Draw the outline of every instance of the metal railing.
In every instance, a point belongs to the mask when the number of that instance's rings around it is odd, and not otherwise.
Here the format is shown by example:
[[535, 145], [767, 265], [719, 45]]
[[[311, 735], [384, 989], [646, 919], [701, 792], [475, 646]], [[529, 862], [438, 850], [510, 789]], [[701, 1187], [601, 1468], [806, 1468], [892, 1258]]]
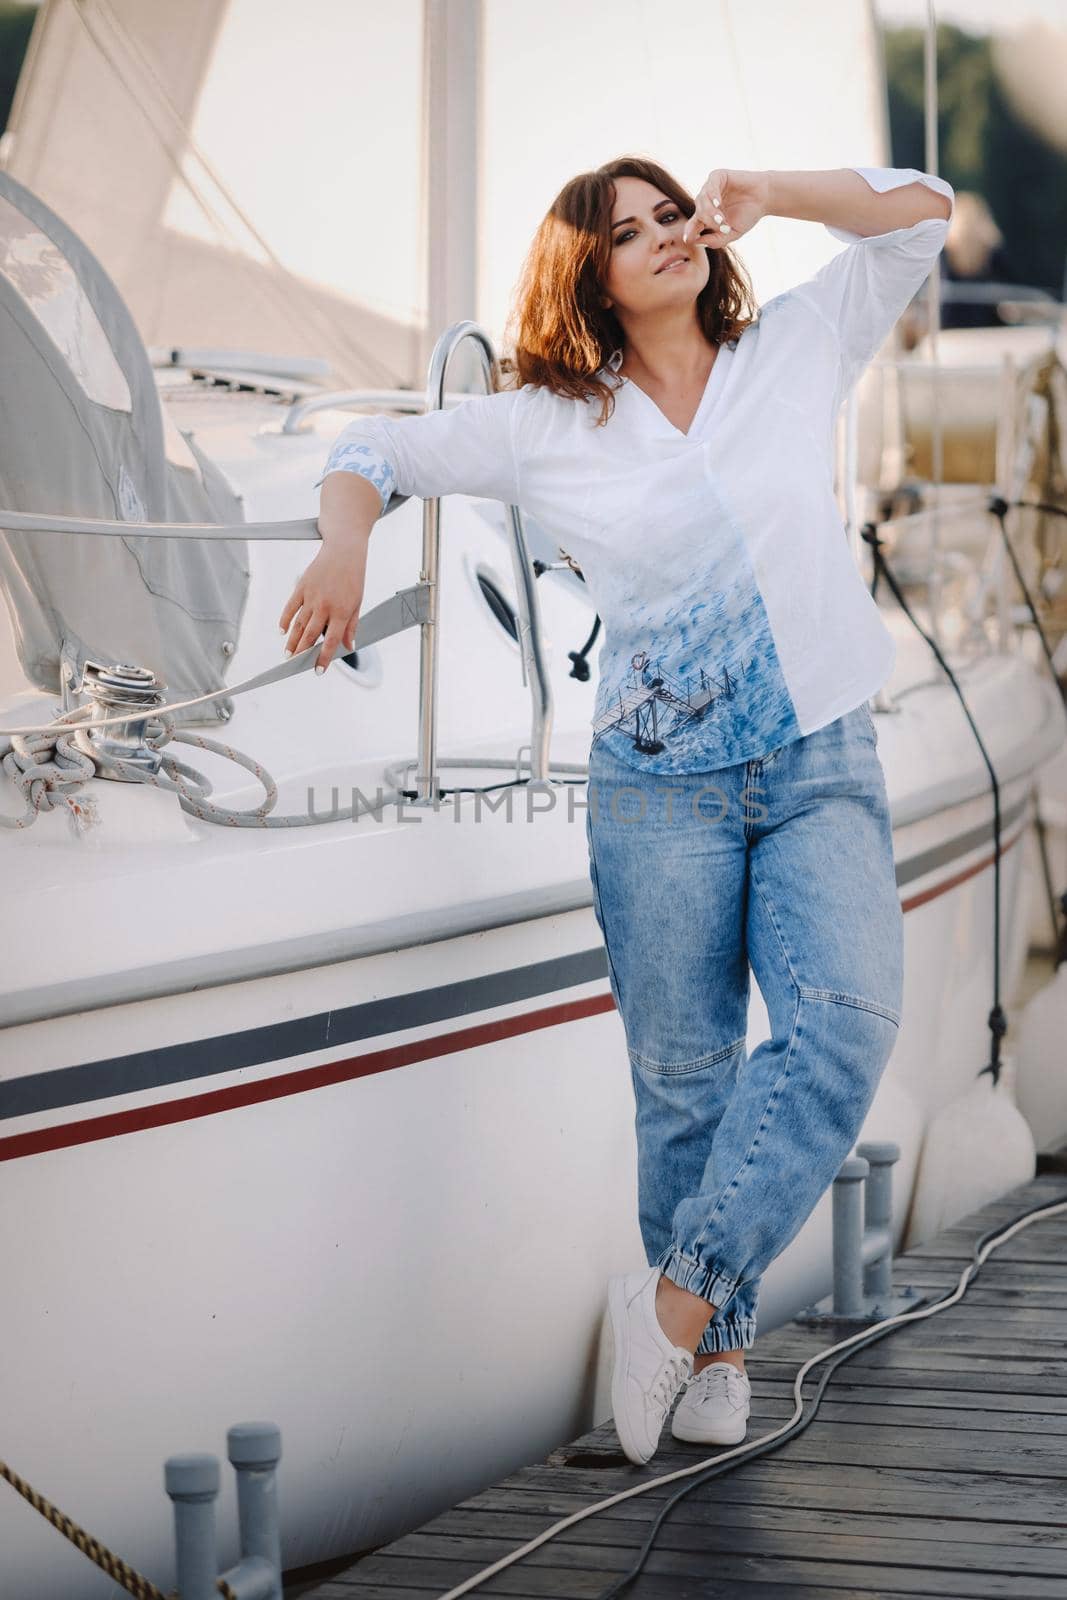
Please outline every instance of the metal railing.
[[[417, 804], [436, 802], [436, 764], [438, 711], [438, 600], [440, 557], [440, 497], [430, 498], [423, 502], [422, 568], [418, 584], [399, 592], [359, 618], [352, 651], [416, 625], [420, 627]], [[530, 756], [531, 783], [547, 782], [553, 705], [550, 682], [545, 663], [535, 578], [518, 506], [508, 507], [511, 551], [516, 590], [518, 631], [523, 684], [530, 689], [532, 702]], [[131, 533], [156, 538], [285, 540], [321, 538], [316, 519], [222, 524], [137, 522], [20, 512], [0, 507], [0, 528], [16, 531], [128, 537]], [[488, 334], [471, 320], [453, 324], [439, 337], [431, 356], [427, 387], [422, 403], [409, 391], [354, 391], [315, 397], [291, 407], [283, 432], [295, 433], [310, 411], [346, 404], [375, 404], [378, 396], [398, 397], [412, 410], [442, 409], [446, 396], [444, 380], [453, 352], [468, 339], [474, 344], [489, 393], [498, 389], [499, 368]], [[408, 497], [393, 494], [381, 515], [389, 515]], [[289, 675], [296, 659], [280, 664], [276, 676]], [[272, 674], [261, 674], [253, 681], [260, 685]]]
[[[534, 782], [544, 782], [548, 772], [548, 751], [553, 711], [551, 689], [544, 658], [536, 584], [518, 506], [510, 505], [509, 512], [510, 543], [516, 591], [518, 632], [524, 685], [531, 688], [532, 716], [530, 747], [531, 776]], [[423, 802], [436, 798], [437, 680], [437, 652], [440, 498], [424, 500], [422, 569], [419, 580], [430, 585], [430, 615], [421, 625], [418, 797]], [[426, 410], [443, 407], [445, 375], [454, 352], [468, 339], [474, 344], [488, 392], [498, 389], [498, 364], [488, 335], [473, 321], [465, 320], [451, 326], [438, 339], [430, 360]]]
[[[307, 434], [310, 430], [307, 419], [314, 414], [323, 410], [373, 407], [407, 413], [421, 414], [426, 408], [426, 392], [408, 389], [375, 389], [371, 390], [347, 390], [318, 393], [293, 402], [287, 411], [284, 421], [279, 428], [267, 424], [261, 431], [265, 433], [276, 432], [286, 436]], [[443, 397], [444, 402], [453, 403], [469, 397], [463, 392], [448, 391]]]

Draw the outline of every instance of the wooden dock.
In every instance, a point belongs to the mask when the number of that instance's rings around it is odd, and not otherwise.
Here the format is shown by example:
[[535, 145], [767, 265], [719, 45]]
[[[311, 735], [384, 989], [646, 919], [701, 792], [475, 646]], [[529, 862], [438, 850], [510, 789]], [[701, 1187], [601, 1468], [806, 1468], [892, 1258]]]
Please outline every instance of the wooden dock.
[[[897, 1329], [844, 1362], [830, 1378], [814, 1422], [777, 1448], [695, 1488], [665, 1519], [641, 1571], [624, 1592], [635, 1600], [707, 1600], [721, 1596], [760, 1600], [868, 1600], [872, 1597], [1067, 1600], [1067, 1213], [1028, 1225], [990, 1255], [960, 1302], [943, 1312]], [[643, 1469], [626, 1462], [610, 1421], [306, 1591], [306, 1600], [427, 1600], [444, 1594], [573, 1512], [642, 1482], [726, 1450], [674, 1442], [667, 1421], [659, 1451]], [[558, 1535], [471, 1591], [473, 1595], [594, 1600], [633, 1566], [662, 1503], [687, 1483], [684, 1478], [600, 1512]], [[1040, 1166], [1038, 1177], [894, 1260], [893, 1286], [911, 1285], [934, 1301], [954, 1289], [980, 1235], [1032, 1207], [1067, 1199], [1067, 1169], [1059, 1153]], [[790, 1323], [759, 1337], [747, 1365], [753, 1388], [747, 1444], [778, 1427], [793, 1413], [793, 1379], [803, 1360], [856, 1328]], [[806, 1414], [821, 1370], [814, 1369], [804, 1382]]]

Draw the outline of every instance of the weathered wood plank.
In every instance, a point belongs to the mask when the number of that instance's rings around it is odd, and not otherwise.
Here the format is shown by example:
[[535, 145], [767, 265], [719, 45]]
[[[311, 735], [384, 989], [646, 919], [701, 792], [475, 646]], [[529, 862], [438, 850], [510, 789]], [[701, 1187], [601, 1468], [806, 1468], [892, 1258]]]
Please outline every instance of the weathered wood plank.
[[[950, 1437], [930, 1438], [931, 1430], [904, 1426], [894, 1418], [887, 1426], [876, 1423], [862, 1428], [824, 1419], [825, 1398], [814, 1419], [804, 1431], [782, 1444], [775, 1453], [780, 1456], [823, 1447], [828, 1442], [838, 1443], [846, 1454], [854, 1448], [871, 1449], [870, 1461], [878, 1460], [878, 1452], [890, 1448], [918, 1455], [927, 1466], [941, 1466], [943, 1452], [975, 1452], [974, 1469], [982, 1467], [979, 1457], [987, 1451], [999, 1455], [1005, 1472], [1026, 1474], [1039, 1470], [1062, 1471], [1067, 1465], [1067, 1440], [1061, 1435], [1025, 1427], [1006, 1430], [984, 1429], [973, 1415], [967, 1427], [953, 1429]], [[653, 1463], [669, 1459], [689, 1464], [701, 1454], [716, 1455], [717, 1449], [684, 1444], [671, 1438], [668, 1422]], [[562, 1450], [621, 1451], [611, 1422]], [[780, 1426], [783, 1419], [755, 1419], [745, 1442], [754, 1443]], [[652, 1464], [631, 1470], [655, 1477]]]
[[[933, 1383], [950, 1387], [960, 1393], [985, 1393], [994, 1379], [1000, 1392], [1008, 1396], [1061, 1397], [1067, 1396], [1067, 1378], [1063, 1361], [1028, 1361], [1017, 1371], [1002, 1358], [997, 1360], [982, 1356], [968, 1356], [964, 1364], [960, 1351], [942, 1357], [940, 1352], [923, 1351], [920, 1359], [909, 1355], [900, 1361], [887, 1340], [867, 1349], [854, 1352], [830, 1377], [826, 1391], [827, 1396], [839, 1382], [882, 1384], [907, 1389]], [[762, 1360], [757, 1351], [748, 1365], [754, 1386], [771, 1382], [791, 1389], [799, 1362]], [[823, 1368], [814, 1366], [804, 1379], [802, 1393], [806, 1397], [814, 1391]]]
[[[1027, 1359], [1058, 1359], [1067, 1378], [1067, 1345], [1063, 1323], [1057, 1324], [1056, 1313], [1046, 1314], [1043, 1321], [1035, 1320], [1043, 1314], [1035, 1310], [1030, 1319], [1013, 1314], [1009, 1333], [1003, 1317], [984, 1316], [961, 1318], [954, 1307], [900, 1325], [865, 1350], [856, 1349], [848, 1360], [857, 1360], [868, 1351], [925, 1352], [951, 1346], [977, 1355], [992, 1354], [1006, 1365], [1017, 1366]], [[810, 1348], [813, 1355], [864, 1330], [859, 1326], [835, 1321], [818, 1324], [787, 1324], [758, 1337], [750, 1353], [746, 1351], [746, 1366], [751, 1361], [774, 1359]]]
[[[974, 1561], [956, 1565], [963, 1552], [938, 1546], [936, 1539], [909, 1542], [904, 1552], [896, 1541], [887, 1541], [890, 1561], [882, 1562], [878, 1542], [831, 1536], [812, 1543], [811, 1557], [797, 1557], [774, 1535], [760, 1529], [757, 1550], [747, 1553], [705, 1546], [692, 1550], [671, 1550], [657, 1542], [645, 1565], [643, 1576], [735, 1585], [753, 1579], [785, 1585], [794, 1580], [864, 1589], [879, 1593], [912, 1594], [917, 1591], [980, 1600], [1063, 1600], [1067, 1565], [1049, 1574], [1027, 1572], [1023, 1585], [1019, 1580], [1020, 1564], [1030, 1553], [1024, 1545], [982, 1550], [985, 1567]], [[477, 1591], [483, 1594], [548, 1595], [592, 1599], [604, 1590], [610, 1575], [619, 1576], [632, 1565], [645, 1539], [642, 1534], [629, 1543], [623, 1534], [614, 1545], [593, 1546], [568, 1540], [569, 1528], [558, 1540], [540, 1547], [491, 1578]], [[440, 1594], [515, 1550], [509, 1539], [456, 1540], [415, 1534], [407, 1537], [404, 1552], [370, 1557], [352, 1576], [387, 1597], [393, 1579], [417, 1587], [437, 1587]], [[648, 1592], [639, 1578], [630, 1591], [638, 1600]], [[932, 1557], [930, 1565], [921, 1565], [924, 1551]], [[418, 1544], [420, 1555], [410, 1553], [411, 1544]], [[715, 1588], [691, 1591], [715, 1595]]]
[[[1039, 1274], [1006, 1271], [993, 1278], [984, 1272], [967, 1287], [965, 1299], [959, 1303], [959, 1309], [989, 1307], [1049, 1309], [1061, 1314], [1067, 1303], [1067, 1271], [1061, 1276], [1059, 1288], [1053, 1286], [1050, 1273], [1043, 1271]], [[923, 1266], [895, 1284], [897, 1289], [907, 1283], [926, 1295], [929, 1303], [942, 1298], [956, 1287], [955, 1282], [949, 1284], [935, 1271], [927, 1272]]]
[[[1024, 1331], [1031, 1337], [1058, 1337], [1062, 1345], [1064, 1338], [1063, 1312], [1061, 1308], [1042, 1306], [1020, 1291], [1011, 1307], [1012, 1325], [1012, 1339], [1006, 1343], [1013, 1343], [1017, 1332]], [[914, 1329], [935, 1323], [939, 1326], [979, 1333], [990, 1326], [994, 1332], [1000, 1332], [1000, 1318], [992, 1316], [988, 1307], [970, 1298], [969, 1293], [967, 1299], [933, 1315], [906, 1325]], [[1060, 1298], [1067, 1300], [1067, 1294]]]
[[[969, 1280], [961, 1305], [973, 1304], [972, 1294], [1015, 1289], [1030, 1293], [1037, 1290], [1041, 1297], [1050, 1296], [1054, 1301], [1067, 1292], [1067, 1267], [1053, 1262], [1034, 1267], [1021, 1263], [1003, 1262], [994, 1264], [987, 1261]], [[895, 1275], [892, 1280], [895, 1286], [902, 1286], [910, 1282], [923, 1289], [932, 1300], [939, 1283], [945, 1293], [956, 1288], [964, 1269], [954, 1272], [951, 1264], [934, 1257], [908, 1260], [908, 1271]]]
[[[862, 1541], [871, 1561], [879, 1554], [902, 1561], [913, 1551], [921, 1564], [955, 1566], [960, 1570], [1000, 1566], [1002, 1550], [1023, 1546], [1025, 1554], [1015, 1571], [1067, 1576], [1067, 1529], [988, 1523], [961, 1518], [917, 1518], [764, 1505], [760, 1507], [718, 1500], [709, 1507], [694, 1493], [665, 1520], [655, 1547], [680, 1552], [696, 1550], [760, 1553], [766, 1546], [761, 1535], [775, 1533], [791, 1555], [833, 1554], [839, 1538]], [[445, 1513], [389, 1547], [392, 1554], [421, 1554], [421, 1539], [438, 1536], [459, 1539], [507, 1538], [515, 1548], [543, 1533], [552, 1522], [524, 1506], [472, 1507], [469, 1503]], [[623, 1539], [639, 1547], [659, 1507], [651, 1510], [638, 1498], [609, 1508], [619, 1515], [597, 1514], [561, 1534], [558, 1540], [596, 1546], [617, 1544]]]
[[[1055, 1546], [1067, 1545], [1063, 1498], [1054, 1490], [1026, 1505], [1027, 1521], [1006, 1516], [1004, 1502], [987, 1488], [981, 1499], [962, 1491], [940, 1492], [888, 1488], [886, 1492], [843, 1485], [829, 1486], [814, 1478], [807, 1486], [799, 1476], [753, 1482], [747, 1468], [744, 1474], [711, 1481], [681, 1501], [671, 1513], [672, 1520], [702, 1524], [711, 1516], [728, 1523], [742, 1513], [757, 1527], [765, 1517], [803, 1516], [810, 1528], [828, 1518], [837, 1531], [863, 1532], [866, 1521], [877, 1521], [882, 1532], [902, 1530], [905, 1538], [935, 1517], [940, 1528], [966, 1530], [952, 1535], [995, 1544], [1002, 1538], [1005, 1525], [1015, 1535]], [[536, 1481], [523, 1488], [492, 1488], [472, 1497], [457, 1511], [518, 1511], [543, 1518], [543, 1527], [593, 1503], [589, 1485], [546, 1490]], [[658, 1511], [678, 1484], [606, 1507], [596, 1515], [605, 1522], [635, 1518], [635, 1505], [645, 1508], [639, 1513], [647, 1521], [650, 1505]], [[431, 1525], [446, 1532], [450, 1513], [444, 1513]]]
[[[1012, 1374], [1012, 1387], [991, 1391], [987, 1377], [976, 1374], [968, 1368], [941, 1370], [935, 1373], [915, 1368], [890, 1369], [863, 1365], [854, 1360], [841, 1365], [831, 1377], [824, 1392], [823, 1403], [852, 1390], [860, 1398], [870, 1390], [886, 1389], [888, 1401], [906, 1407], [926, 1395], [947, 1397], [943, 1403], [961, 1406], [1015, 1407], [1021, 1410], [1036, 1409], [1045, 1413], [1064, 1410], [1067, 1405], [1067, 1394], [1055, 1392], [1064, 1387], [1058, 1381], [1037, 1377], [1028, 1368], [1025, 1382]], [[753, 1402], [758, 1403], [761, 1396], [792, 1396], [794, 1369], [769, 1365], [753, 1386]], [[805, 1399], [814, 1391], [816, 1368], [804, 1380], [802, 1392]]]
[[[1002, 1346], [1011, 1347], [1020, 1332], [1030, 1338], [1058, 1340], [1067, 1351], [1063, 1307], [1042, 1305], [1021, 1288], [1010, 1298], [1000, 1294], [1001, 1311], [994, 1311], [968, 1294], [966, 1299], [952, 1306], [899, 1325], [901, 1336], [906, 1330], [911, 1337], [921, 1332], [956, 1331], [979, 1337], [988, 1331], [998, 1335]], [[759, 1336], [753, 1349], [757, 1352], [807, 1329], [807, 1323], [795, 1324], [791, 1322]], [[1013, 1335], [1005, 1341], [1002, 1328], [1003, 1313], [1010, 1309]], [[930, 1292], [925, 1311], [943, 1297]], [[844, 1332], [850, 1331], [844, 1323], [836, 1324]], [[1061, 1298], [1067, 1305], [1067, 1290]], [[973, 1292], [976, 1297], [980, 1286], [976, 1285]]]
[[[1024, 1433], [1029, 1437], [1036, 1428], [1050, 1438], [1059, 1436], [1061, 1448], [1067, 1451], [1067, 1399], [1059, 1399], [1060, 1412], [1046, 1411], [1040, 1402], [1021, 1408], [1016, 1400], [994, 1394], [968, 1406], [957, 1404], [957, 1397], [932, 1390], [910, 1392], [905, 1400], [890, 1390], [883, 1391], [881, 1399], [860, 1388], [845, 1393], [832, 1381], [823, 1395], [815, 1427], [830, 1424], [867, 1428], [877, 1425], [919, 1430], [980, 1428], [983, 1432], [998, 1434]], [[764, 1432], [785, 1422], [794, 1412], [792, 1395], [783, 1384], [774, 1395], [753, 1390], [749, 1427]], [[916, 1435], [921, 1447], [924, 1436]]]
[[[794, 1486], [800, 1492], [818, 1494], [822, 1488], [844, 1500], [855, 1494], [857, 1506], [890, 1504], [889, 1497], [900, 1493], [902, 1506], [936, 1496], [954, 1496], [976, 1507], [975, 1516], [997, 1515], [1009, 1521], [1016, 1512], [1018, 1520], [1038, 1519], [1037, 1508], [1044, 1504], [1056, 1507], [1063, 1522], [1064, 1494], [1060, 1480], [1036, 1481], [1030, 1477], [1005, 1472], [993, 1481], [988, 1474], [921, 1467], [888, 1468], [869, 1463], [810, 1462], [789, 1457], [784, 1451], [746, 1461], [740, 1470], [708, 1481], [699, 1492], [707, 1497], [725, 1492], [726, 1484]], [[577, 1467], [531, 1466], [519, 1469], [496, 1487], [578, 1488], [604, 1497], [633, 1486], [642, 1473], [650, 1479], [657, 1474], [631, 1466], [620, 1455], [621, 1465], [590, 1472]], [[678, 1483], [649, 1489], [641, 1499], [673, 1493]]]
[[[997, 1245], [995, 1249], [981, 1266], [982, 1275], [991, 1268], [993, 1261], [1017, 1264], [1026, 1262], [1036, 1265], [1062, 1265], [1065, 1249], [1063, 1234], [1054, 1232], [1050, 1223], [1038, 1222]], [[930, 1257], [959, 1261], [964, 1264], [973, 1259], [974, 1245], [982, 1230], [951, 1229], [911, 1249], [900, 1260], [919, 1260]], [[1049, 1237], [1042, 1236], [1047, 1228]]]
[[[992, 1392], [983, 1384], [1001, 1381], [991, 1372], [967, 1374], [968, 1381], [957, 1384], [956, 1370], [945, 1364], [936, 1364], [924, 1372], [913, 1367], [887, 1368], [852, 1366], [846, 1379], [844, 1367], [831, 1375], [825, 1385], [817, 1416], [824, 1417], [824, 1406], [852, 1399], [859, 1405], [880, 1401], [900, 1409], [902, 1425], [918, 1425], [914, 1412], [923, 1407], [935, 1413], [940, 1407], [980, 1411], [986, 1409], [1008, 1417], [1028, 1418], [1063, 1415], [1067, 1400], [1067, 1391], [1059, 1374], [1027, 1377], [1012, 1374], [1012, 1386]], [[784, 1361], [778, 1373], [750, 1370], [753, 1408], [782, 1400], [794, 1409], [794, 1368]], [[821, 1369], [814, 1367], [801, 1384], [801, 1401], [806, 1415], [811, 1411]], [[610, 1416], [581, 1437], [587, 1439], [614, 1431]], [[932, 1416], [933, 1425], [938, 1426], [937, 1415]], [[979, 1418], [972, 1425], [985, 1426]]]
[[[970, 1470], [999, 1478], [1004, 1471], [1022, 1477], [1067, 1479], [1067, 1453], [1062, 1446], [1052, 1450], [1036, 1443], [1030, 1448], [1018, 1441], [1008, 1445], [991, 1435], [984, 1447], [946, 1441], [938, 1447], [923, 1441], [898, 1441], [890, 1436], [867, 1440], [855, 1434], [841, 1438], [827, 1438], [814, 1427], [783, 1444], [774, 1453], [775, 1459], [785, 1458], [824, 1463], [839, 1462], [858, 1466], [867, 1463], [902, 1469], [923, 1464], [935, 1470]], [[725, 1452], [725, 1447], [685, 1446], [674, 1441], [662, 1443], [655, 1457], [655, 1467], [631, 1468], [631, 1483], [687, 1467]], [[764, 1436], [758, 1429], [750, 1431], [746, 1443], [755, 1444]], [[625, 1459], [618, 1450], [619, 1461]]]
[[[965, 1364], [977, 1374], [1002, 1376], [1010, 1390], [1041, 1376], [1058, 1382], [1060, 1392], [1067, 1392], [1067, 1359], [1062, 1351], [1057, 1355], [1053, 1341], [1019, 1341], [1025, 1349], [1013, 1347], [1009, 1358], [1006, 1348], [1008, 1336], [1006, 1327], [1001, 1341], [968, 1340], [966, 1336], [937, 1345], [925, 1338], [909, 1343], [906, 1330], [900, 1330], [866, 1349], [854, 1349], [837, 1371], [862, 1367], [895, 1370], [920, 1366], [932, 1371], [954, 1370]], [[794, 1370], [834, 1342], [834, 1335], [804, 1330], [780, 1346], [756, 1345], [746, 1364], [754, 1383], [763, 1365], [791, 1365]], [[816, 1382], [814, 1367], [804, 1382]]]
[[[663, 1579], [643, 1573], [627, 1593], [639, 1600], [735, 1600], [738, 1590], [735, 1582], [709, 1576], [693, 1580], [673, 1578]], [[365, 1600], [373, 1593], [381, 1594], [385, 1600], [423, 1600], [447, 1592], [447, 1588], [464, 1580], [458, 1576], [416, 1587], [389, 1582], [382, 1588], [375, 1582], [356, 1585], [345, 1575], [314, 1591], [308, 1600], [350, 1600], [353, 1595]], [[888, 1599], [888, 1591], [817, 1585], [802, 1582], [770, 1583], [756, 1581], [744, 1583], [744, 1600], [881, 1600], [882, 1594]], [[603, 1594], [607, 1578], [578, 1574], [577, 1583], [586, 1587], [565, 1590], [558, 1587], [545, 1588], [542, 1574], [534, 1574], [535, 1588], [493, 1588], [492, 1584], [504, 1581], [510, 1574], [506, 1572], [471, 1594], [509, 1594], [516, 1600], [539, 1600], [546, 1594], [564, 1598]], [[908, 1589], [908, 1600], [943, 1600], [944, 1591], [925, 1593]]]

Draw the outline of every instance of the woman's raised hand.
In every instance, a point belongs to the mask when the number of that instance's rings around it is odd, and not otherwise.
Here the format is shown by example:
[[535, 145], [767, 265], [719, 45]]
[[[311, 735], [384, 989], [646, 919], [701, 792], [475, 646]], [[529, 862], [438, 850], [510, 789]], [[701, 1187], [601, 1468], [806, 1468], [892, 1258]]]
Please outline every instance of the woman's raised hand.
[[325, 633], [325, 639], [316, 663], [316, 673], [330, 664], [339, 644], [343, 643], [346, 651], [352, 650], [363, 598], [368, 544], [366, 537], [353, 538], [336, 544], [323, 545], [298, 582], [279, 619], [282, 632], [290, 629], [286, 654], [295, 654], [311, 646]]
[[768, 212], [770, 185], [769, 174], [764, 171], [751, 171], [735, 169], [713, 169], [695, 198], [695, 209], [683, 232], [683, 242], [695, 241], [707, 248], [716, 249], [731, 243], [748, 231]]

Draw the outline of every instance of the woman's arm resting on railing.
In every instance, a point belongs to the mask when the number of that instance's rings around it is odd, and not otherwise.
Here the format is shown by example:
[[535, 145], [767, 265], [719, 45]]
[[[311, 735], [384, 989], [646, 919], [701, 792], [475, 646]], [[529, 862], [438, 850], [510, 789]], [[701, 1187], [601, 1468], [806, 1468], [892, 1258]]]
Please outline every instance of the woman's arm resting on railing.
[[342, 642], [346, 650], [352, 650], [363, 598], [369, 542], [373, 527], [382, 511], [383, 497], [373, 481], [352, 471], [330, 470], [322, 482], [318, 523], [322, 546], [294, 589], [279, 619], [282, 632], [289, 631], [286, 654], [293, 654], [306, 649], [325, 633], [325, 640], [315, 670], [325, 670]]
[[518, 468], [513, 429], [516, 409], [525, 403], [521, 390], [473, 396], [450, 408], [401, 419], [378, 416], [354, 419], [342, 430], [330, 450], [321, 484], [319, 527], [324, 545], [297, 585], [279, 620], [283, 631], [291, 627], [288, 645], [293, 652], [306, 648], [326, 634], [316, 667], [328, 665], [341, 641], [351, 650], [362, 601], [370, 533], [393, 493], [429, 498], [458, 492], [518, 503]]
[[426, 499], [456, 493], [497, 499], [507, 504], [518, 503], [518, 468], [515, 442], [516, 418], [529, 398], [520, 390], [506, 390], [476, 395], [445, 409], [434, 409], [416, 416], [396, 418], [379, 415], [353, 419], [335, 439], [325, 469], [366, 476], [379, 489], [384, 506], [393, 492]]
[[332, 547], [342, 547], [356, 539], [369, 540], [373, 528], [384, 508], [382, 496], [373, 479], [349, 470], [332, 469], [325, 476], [322, 484], [317, 522], [322, 541]]

